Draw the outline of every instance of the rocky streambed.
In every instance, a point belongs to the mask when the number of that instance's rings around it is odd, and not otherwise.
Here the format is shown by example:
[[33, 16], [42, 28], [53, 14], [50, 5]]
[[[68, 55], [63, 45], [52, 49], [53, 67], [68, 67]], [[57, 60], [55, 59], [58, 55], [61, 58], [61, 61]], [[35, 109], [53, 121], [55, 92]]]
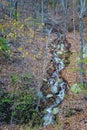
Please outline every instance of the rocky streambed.
[[70, 43], [67, 42], [65, 34], [64, 34], [61, 32], [57, 30], [55, 32], [55, 28], [53, 28], [52, 33], [55, 33], [56, 35], [56, 37], [52, 43], [51, 42], [49, 46], [50, 50], [51, 55], [52, 53], [52, 59], [51, 57], [49, 68], [47, 70], [47, 76], [45, 81], [43, 81], [43, 84], [41, 88], [41, 105], [43, 109], [44, 113], [43, 120], [42, 118], [43, 122], [43, 126], [46, 126], [50, 124], [54, 124], [55, 122], [55, 117], [57, 113], [58, 115], [59, 111], [58, 106], [63, 100], [65, 96], [67, 88], [68, 88], [68, 84], [63, 78], [61, 74], [61, 70], [63, 70], [66, 66], [67, 65], [69, 64], [69, 59], [70, 53], [69, 48], [70, 50]]

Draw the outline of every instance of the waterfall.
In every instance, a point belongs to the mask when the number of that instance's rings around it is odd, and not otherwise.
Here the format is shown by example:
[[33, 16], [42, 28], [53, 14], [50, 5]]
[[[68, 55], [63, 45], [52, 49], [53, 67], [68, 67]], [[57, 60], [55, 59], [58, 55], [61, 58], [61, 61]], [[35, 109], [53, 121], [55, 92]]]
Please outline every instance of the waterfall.
[[[54, 71], [48, 76], [50, 77], [47, 77], [47, 81], [45, 86], [44, 84], [45, 93], [43, 90], [42, 93], [43, 97], [46, 97], [44, 98], [47, 103], [45, 104], [47, 104], [44, 110], [44, 114], [45, 113], [42, 120], [43, 120], [43, 126], [46, 126], [50, 124], [54, 124], [55, 122], [55, 115], [58, 114], [59, 111], [58, 106], [63, 100], [65, 96], [66, 90], [68, 86], [67, 81], [66, 83], [62, 77], [60, 72], [65, 68], [64, 60], [65, 59], [61, 58], [63, 54], [64, 56], [68, 51], [66, 47], [66, 44], [69, 44], [66, 42], [66, 38], [65, 35], [58, 32], [58, 34], [56, 40], [50, 44], [50, 49], [52, 54], [52, 58], [51, 61], [53, 64], [53, 68], [55, 67]], [[45, 92], [49, 91], [48, 92], [48, 93]], [[50, 101], [53, 100], [52, 102]], [[43, 98], [42, 99], [43, 101]]]

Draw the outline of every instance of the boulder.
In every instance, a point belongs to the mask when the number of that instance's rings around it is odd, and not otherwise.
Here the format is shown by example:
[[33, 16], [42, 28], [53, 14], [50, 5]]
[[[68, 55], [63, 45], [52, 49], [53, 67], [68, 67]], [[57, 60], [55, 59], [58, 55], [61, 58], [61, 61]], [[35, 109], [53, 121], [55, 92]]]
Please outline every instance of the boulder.
[[49, 94], [45, 97], [50, 98], [54, 96], [51, 94]]
[[59, 109], [56, 107], [52, 109], [54, 110], [52, 111], [53, 115], [55, 115], [59, 113]]

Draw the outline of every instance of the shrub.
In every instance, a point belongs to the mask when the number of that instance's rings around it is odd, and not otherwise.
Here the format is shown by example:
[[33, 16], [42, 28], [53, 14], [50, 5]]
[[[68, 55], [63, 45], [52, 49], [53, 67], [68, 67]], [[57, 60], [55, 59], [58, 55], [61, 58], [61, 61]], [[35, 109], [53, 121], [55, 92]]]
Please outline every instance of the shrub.
[[11, 97], [6, 91], [5, 89], [1, 89], [0, 87], [0, 122], [4, 122], [9, 123], [10, 121], [11, 114], [12, 110], [11, 112], [11, 106], [13, 105], [13, 101]]
[[36, 109], [37, 108], [38, 100], [38, 99], [34, 91], [30, 90], [30, 92], [29, 93], [25, 93], [22, 91], [18, 94], [7, 93], [6, 91], [2, 90], [1, 89], [1, 93], [2, 93], [0, 97], [0, 116], [3, 118], [0, 118], [0, 122], [10, 123], [21, 124], [27, 124], [31, 123], [32, 126], [40, 125], [42, 122], [42, 113], [41, 111]]
[[0, 37], [0, 55], [4, 55], [7, 59], [8, 55], [8, 53], [9, 47], [8, 47], [6, 39], [4, 37]]

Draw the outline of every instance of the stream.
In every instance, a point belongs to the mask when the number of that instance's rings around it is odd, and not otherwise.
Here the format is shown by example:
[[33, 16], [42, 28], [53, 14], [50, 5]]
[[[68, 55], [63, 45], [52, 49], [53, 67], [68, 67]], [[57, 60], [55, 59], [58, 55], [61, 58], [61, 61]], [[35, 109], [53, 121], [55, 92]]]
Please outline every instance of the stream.
[[[69, 56], [70, 56], [68, 52], [69, 52], [69, 48], [68, 45], [71, 44], [67, 42], [66, 39], [65, 34], [59, 33], [61, 32], [55, 32], [57, 33], [57, 37], [50, 45], [50, 51], [52, 55], [52, 57], [50, 63], [52, 65], [51, 69], [50, 66], [47, 71], [47, 79], [41, 89], [42, 97], [41, 101], [43, 106], [45, 106], [44, 111], [44, 115], [42, 119], [43, 121], [43, 126], [46, 126], [50, 124], [54, 124], [55, 122], [55, 116], [59, 113], [59, 109], [58, 106], [63, 100], [65, 96], [67, 88], [68, 88], [68, 83], [62, 78], [61, 71], [62, 70], [66, 67], [66, 62], [68, 65], [68, 60]], [[51, 73], [50, 69], [53, 70]]]

